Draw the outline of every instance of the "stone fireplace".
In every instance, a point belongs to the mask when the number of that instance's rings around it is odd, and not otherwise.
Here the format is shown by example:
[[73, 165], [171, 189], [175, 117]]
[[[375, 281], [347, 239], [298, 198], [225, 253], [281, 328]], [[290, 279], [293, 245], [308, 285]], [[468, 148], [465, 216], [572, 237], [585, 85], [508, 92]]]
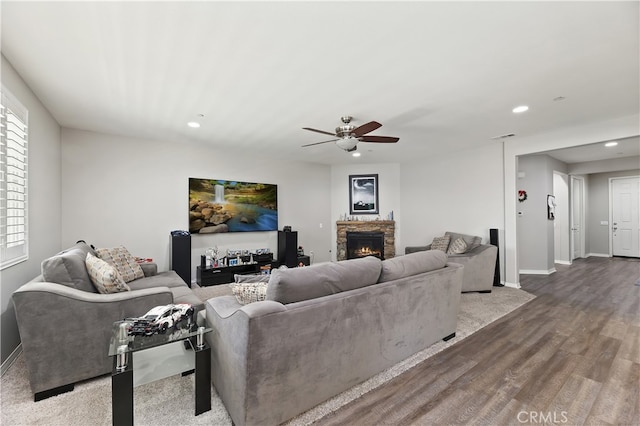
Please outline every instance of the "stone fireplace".
[[[383, 259], [388, 259], [395, 256], [395, 222], [386, 220], [379, 220], [375, 221], [339, 221], [336, 223], [337, 227], [337, 253], [336, 257], [338, 261], [358, 257], [362, 257], [368, 255], [373, 255]], [[352, 241], [348, 242], [350, 236]]]

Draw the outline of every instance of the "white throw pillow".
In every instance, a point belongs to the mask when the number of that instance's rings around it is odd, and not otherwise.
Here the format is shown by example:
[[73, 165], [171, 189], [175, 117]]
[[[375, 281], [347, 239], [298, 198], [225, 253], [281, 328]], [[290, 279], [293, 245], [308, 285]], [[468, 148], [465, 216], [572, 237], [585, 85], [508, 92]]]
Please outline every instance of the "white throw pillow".
[[124, 281], [115, 267], [103, 260], [87, 252], [85, 262], [90, 279], [98, 291], [103, 294], [114, 293], [131, 290], [129, 287]]
[[466, 252], [468, 247], [467, 244], [463, 238], [458, 238], [450, 244], [448, 249], [446, 253], [449, 254], [462, 254]]
[[259, 301], [267, 300], [266, 297], [268, 282], [243, 282], [239, 283], [233, 283], [229, 284], [232, 291], [238, 302], [243, 305]]

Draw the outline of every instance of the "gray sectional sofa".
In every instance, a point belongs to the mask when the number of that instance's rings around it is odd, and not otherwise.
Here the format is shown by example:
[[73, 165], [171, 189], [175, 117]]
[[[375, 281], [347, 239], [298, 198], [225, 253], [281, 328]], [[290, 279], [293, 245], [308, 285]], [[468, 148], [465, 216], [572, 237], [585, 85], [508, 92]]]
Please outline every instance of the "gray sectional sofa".
[[[467, 250], [463, 253], [452, 253], [448, 254], [450, 261], [460, 264], [464, 266], [464, 274], [462, 286], [462, 292], [474, 292], [491, 293], [493, 285], [498, 248], [489, 244], [482, 244], [482, 237], [464, 234], [447, 231], [444, 235], [450, 237], [451, 243], [460, 237], [464, 240], [467, 246]], [[431, 244], [424, 246], [409, 246], [405, 248], [405, 254], [415, 253], [417, 252], [431, 250]]]
[[455, 336], [463, 273], [463, 266], [447, 262], [447, 257], [443, 252], [427, 251], [381, 261], [373, 257], [273, 271], [267, 289], [267, 300], [241, 305], [233, 295], [209, 299], [205, 304], [207, 325], [214, 330], [206, 336], [212, 350], [212, 382], [236, 425], [277, 425], [344, 391], [437, 342]]
[[196, 311], [203, 309], [203, 303], [174, 271], [158, 273], [156, 264], [141, 264], [145, 276], [128, 283], [130, 291], [100, 295], [91, 282], [85, 266], [86, 253], [95, 254], [94, 250], [84, 242], [79, 243], [44, 261], [42, 274], [20, 287], [12, 296], [23, 350], [29, 373], [30, 384], [36, 401], [63, 392], [72, 390], [75, 382], [112, 372], [112, 360], [108, 355], [109, 344], [113, 322], [129, 317], [140, 316], [155, 306], [173, 303], [191, 303]]

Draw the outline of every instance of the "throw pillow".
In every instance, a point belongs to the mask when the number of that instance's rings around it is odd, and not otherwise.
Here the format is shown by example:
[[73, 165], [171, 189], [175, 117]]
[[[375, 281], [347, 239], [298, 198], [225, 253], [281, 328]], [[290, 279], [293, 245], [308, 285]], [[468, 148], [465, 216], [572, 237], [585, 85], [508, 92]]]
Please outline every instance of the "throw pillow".
[[249, 283], [268, 282], [271, 275], [261, 274], [246, 274], [248, 275], [234, 274], [234, 283]]
[[125, 282], [130, 282], [136, 279], [142, 278], [144, 277], [144, 273], [141, 267], [135, 259], [124, 246], [113, 248], [103, 248], [96, 250], [96, 253], [99, 258], [114, 266], [117, 270]]
[[446, 253], [449, 254], [461, 254], [466, 252], [467, 248], [467, 244], [463, 238], [458, 238], [450, 244], [448, 249]]
[[432, 242], [431, 246], [431, 250], [438, 250], [442, 251], [446, 253], [447, 250], [450, 242], [450, 238], [449, 234], [441, 237], [435, 237]]
[[114, 266], [99, 258], [98, 258], [90, 253], [87, 254], [85, 262], [90, 279], [97, 289], [99, 293], [105, 294], [110, 293], [115, 293], [125, 291], [129, 291], [130, 289], [124, 281]]
[[266, 300], [268, 282], [261, 281], [263, 282], [242, 282], [229, 284], [233, 294], [241, 305], [245, 305], [254, 302]]

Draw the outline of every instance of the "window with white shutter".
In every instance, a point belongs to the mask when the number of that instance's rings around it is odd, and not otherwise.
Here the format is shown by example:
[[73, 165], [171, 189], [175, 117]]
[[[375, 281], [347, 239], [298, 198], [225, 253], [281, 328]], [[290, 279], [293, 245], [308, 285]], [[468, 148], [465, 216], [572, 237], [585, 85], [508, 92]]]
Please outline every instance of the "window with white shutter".
[[27, 183], [28, 179], [27, 161], [28, 151], [28, 113], [25, 107], [2, 86], [0, 108], [0, 232], [0, 270], [28, 259]]

